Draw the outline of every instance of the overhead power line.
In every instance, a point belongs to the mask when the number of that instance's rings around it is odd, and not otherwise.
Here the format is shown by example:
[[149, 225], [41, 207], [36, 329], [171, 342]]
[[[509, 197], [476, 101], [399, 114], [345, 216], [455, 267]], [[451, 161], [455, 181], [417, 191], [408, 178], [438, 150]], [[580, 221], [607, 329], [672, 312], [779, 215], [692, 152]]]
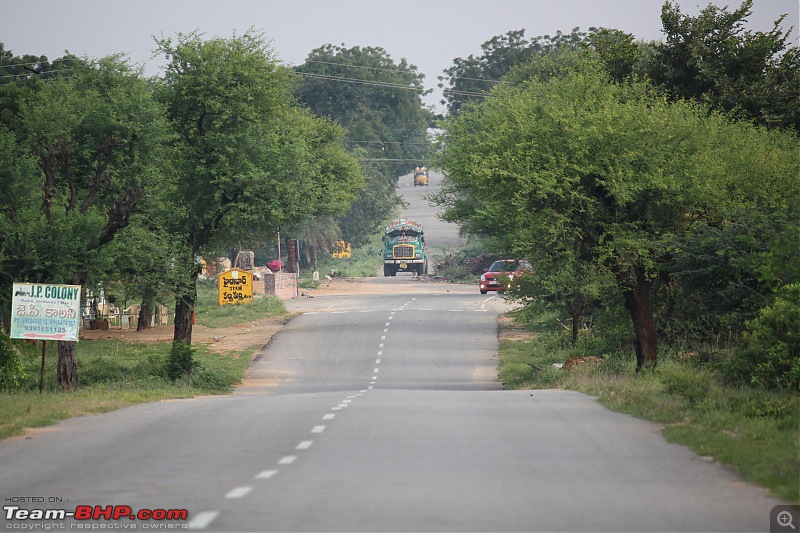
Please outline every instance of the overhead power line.
[[375, 86], [381, 87], [411, 90], [418, 92], [425, 92], [427, 89], [397, 83], [363, 80], [351, 78], [310, 73], [298, 72], [299, 75], [307, 78], [320, 79], [332, 81], [338, 81], [352, 83]]

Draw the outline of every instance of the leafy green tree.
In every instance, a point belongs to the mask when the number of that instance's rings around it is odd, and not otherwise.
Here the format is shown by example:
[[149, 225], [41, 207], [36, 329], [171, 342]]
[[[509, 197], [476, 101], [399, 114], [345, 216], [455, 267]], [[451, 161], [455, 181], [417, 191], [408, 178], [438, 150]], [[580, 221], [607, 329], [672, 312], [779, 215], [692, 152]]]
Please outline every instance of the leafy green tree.
[[172, 232], [183, 237], [183, 251], [174, 261], [183, 282], [176, 287], [175, 341], [191, 342], [191, 319], [196, 299], [196, 282], [199, 270], [195, 261], [205, 247], [220, 246], [214, 236], [231, 235], [240, 229], [264, 228], [266, 232], [310, 215], [331, 215], [344, 212], [363, 183], [356, 161], [343, 150], [341, 128], [329, 121], [315, 118], [307, 111], [292, 105], [293, 73], [280, 65], [263, 37], [249, 30], [245, 35], [204, 40], [198, 33], [158, 40], [159, 50], [167, 59], [161, 94], [168, 116], [179, 139], [175, 148], [178, 154], [173, 202], [181, 217]]
[[303, 219], [294, 229], [293, 234], [297, 235], [300, 242], [301, 256], [302, 261], [316, 270], [318, 265], [319, 255], [330, 253], [333, 249], [337, 241], [341, 239], [341, 232], [337, 223], [332, 217], [328, 216]]
[[587, 43], [587, 34], [575, 27], [568, 35], [559, 31], [553, 36], [547, 35], [526, 39], [524, 29], [510, 31], [503, 35], [493, 37], [481, 45], [482, 53], [477, 56], [471, 55], [466, 58], [454, 58], [453, 66], [444, 70], [445, 75], [439, 77], [439, 87], [443, 89], [443, 104], [447, 104], [448, 114], [455, 117], [468, 103], [478, 103], [490, 93], [491, 89], [515, 68], [527, 64], [534, 56], [546, 56], [557, 51], [581, 49]]
[[732, 11], [709, 4], [696, 18], [682, 14], [678, 3], [664, 2], [661, 18], [666, 41], [659, 45], [648, 72], [655, 83], [663, 85], [674, 98], [693, 99], [707, 104], [711, 107], [771, 127], [792, 128], [800, 132], [800, 106], [796, 105], [800, 97], [800, 49], [796, 46], [790, 47], [790, 32], [780, 28], [785, 16], [776, 21], [773, 30], [766, 32], [754, 32], [745, 29], [745, 22], [752, 13], [753, 0], [744, 0], [738, 9]]
[[590, 277], [604, 273], [612, 276], [632, 320], [638, 368], [655, 365], [658, 357], [658, 334], [652, 300], [655, 284], [676, 250], [694, 233], [721, 220], [734, 209], [754, 209], [760, 203], [788, 211], [794, 203], [798, 168], [797, 150], [788, 150], [796, 138], [769, 134], [741, 124], [732, 124], [700, 107], [683, 102], [669, 103], [639, 81], [623, 85], [611, 84], [603, 63], [587, 53], [571, 72], [545, 82], [534, 80], [519, 86], [501, 88], [474, 110], [448, 121], [443, 163], [450, 180], [436, 200], [446, 208], [445, 219], [459, 223], [467, 233], [490, 236], [503, 242], [504, 247], [535, 259], [546, 254], [577, 274], [576, 264], [582, 263]]
[[[75, 62], [68, 77], [56, 76], [40, 83], [17, 102], [17, 110], [12, 110], [8, 124], [18, 129], [0, 136], [7, 138], [13, 133], [15, 161], [4, 171], [3, 192], [12, 194], [0, 202], [0, 225], [3, 235], [0, 244], [2, 284], [7, 287], [14, 281], [84, 284], [101, 278], [97, 258], [142, 207], [143, 198], [160, 188], [162, 180], [163, 148], [168, 132], [161, 107], [155, 102], [151, 85], [121, 58], [109, 57], [96, 62]], [[74, 390], [78, 384], [75, 342], [58, 341], [58, 380], [61, 389]]]
[[327, 44], [310, 52], [303, 64], [294, 70], [304, 78], [296, 92], [298, 99], [317, 115], [329, 117], [347, 129], [346, 140], [362, 162], [362, 168], [367, 181], [349, 212], [338, 219], [344, 238], [355, 244], [365, 243], [369, 235], [375, 233], [399, 202], [396, 192], [397, 179], [415, 166], [423, 164], [429, 156], [430, 144], [427, 137], [427, 128], [432, 125], [433, 114], [423, 106], [421, 98], [425, 93], [423, 82], [424, 76], [404, 59], [396, 63], [386, 51], [377, 47], [357, 47], [347, 48]]

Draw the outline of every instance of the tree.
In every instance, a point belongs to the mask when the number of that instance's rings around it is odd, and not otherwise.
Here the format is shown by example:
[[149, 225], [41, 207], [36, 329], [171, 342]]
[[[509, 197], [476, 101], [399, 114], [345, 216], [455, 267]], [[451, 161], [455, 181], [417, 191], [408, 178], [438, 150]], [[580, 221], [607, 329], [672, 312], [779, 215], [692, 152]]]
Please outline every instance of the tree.
[[214, 239], [247, 228], [262, 228], [266, 231], [294, 222], [305, 216], [339, 214], [347, 208], [363, 181], [355, 160], [346, 154], [342, 145], [343, 130], [330, 121], [316, 118], [307, 111], [292, 105], [293, 74], [279, 65], [263, 36], [251, 30], [240, 36], [204, 40], [197, 33], [158, 40], [159, 51], [168, 59], [161, 91], [168, 117], [179, 139], [175, 147], [179, 157], [173, 204], [182, 217], [172, 232], [183, 237], [183, 250], [174, 262], [182, 281], [176, 288], [175, 341], [191, 343], [191, 320], [196, 298], [197, 258], [205, 246], [219, 245]]
[[800, 94], [800, 48], [788, 46], [791, 30], [784, 32], [780, 26], [785, 16], [776, 21], [773, 30], [766, 32], [754, 32], [744, 29], [745, 22], [752, 13], [753, 0], [744, 0], [738, 9], [732, 11], [709, 4], [697, 17], [683, 16], [677, 3], [664, 2], [661, 18], [666, 41], [657, 46], [657, 53], [650, 66], [649, 73], [654, 82], [665, 87], [674, 98], [693, 99], [708, 104], [711, 108], [721, 110], [769, 127], [790, 128], [800, 132], [800, 109], [797, 105]]
[[430, 143], [427, 137], [427, 128], [432, 125], [433, 114], [422, 105], [421, 97], [425, 94], [423, 83], [424, 76], [403, 58], [397, 64], [386, 51], [377, 47], [358, 47], [346, 48], [327, 44], [310, 52], [303, 64], [294, 70], [303, 77], [303, 82], [296, 91], [297, 97], [317, 115], [329, 117], [347, 130], [346, 140], [361, 161], [367, 182], [349, 212], [338, 219], [344, 238], [355, 244], [362, 243], [379, 228], [399, 202], [395, 191], [398, 177], [407, 173], [409, 168], [423, 164], [429, 156]]
[[[163, 152], [167, 131], [162, 108], [155, 102], [150, 84], [120, 57], [110, 57], [94, 62], [74, 62], [68, 77], [54, 76], [25, 93], [7, 119], [12, 128], [15, 156], [14, 168], [4, 174], [8, 181], [2, 185], [12, 201], [0, 201], [0, 224], [4, 236], [0, 241], [2, 284], [8, 286], [14, 281], [82, 284], [99, 276], [96, 259], [142, 207], [143, 198], [161, 189]], [[78, 386], [75, 342], [58, 341], [58, 382], [62, 389], [73, 390]]]
[[565, 265], [583, 262], [589, 275], [605, 272], [612, 276], [632, 320], [638, 368], [655, 366], [658, 356], [658, 335], [652, 301], [654, 285], [673, 255], [690, 236], [719, 220], [734, 209], [753, 209], [761, 204], [788, 211], [796, 201], [798, 158], [796, 152], [788, 149], [797, 139], [771, 135], [743, 124], [731, 124], [701, 106], [680, 102], [670, 103], [642, 83], [611, 84], [603, 63], [587, 52], [571, 72], [545, 82], [534, 79], [523, 85], [502, 87], [480, 105], [447, 122], [443, 164], [450, 180], [437, 201], [446, 207], [444, 218], [459, 223], [466, 232], [501, 239], [509, 250], [525, 251], [532, 259], [546, 254]]
[[491, 89], [515, 68], [527, 64], [534, 56], [545, 56], [557, 51], [576, 50], [586, 45], [587, 34], [575, 27], [568, 35], [558, 30], [554, 36], [547, 35], [526, 39], [524, 29], [510, 31], [503, 35], [493, 37], [481, 45], [482, 54], [478, 56], [471, 55], [466, 58], [454, 58], [452, 67], [444, 70], [445, 75], [439, 77], [439, 87], [443, 89], [444, 99], [442, 103], [447, 105], [449, 115], [455, 116], [470, 103], [478, 103], [490, 93]]

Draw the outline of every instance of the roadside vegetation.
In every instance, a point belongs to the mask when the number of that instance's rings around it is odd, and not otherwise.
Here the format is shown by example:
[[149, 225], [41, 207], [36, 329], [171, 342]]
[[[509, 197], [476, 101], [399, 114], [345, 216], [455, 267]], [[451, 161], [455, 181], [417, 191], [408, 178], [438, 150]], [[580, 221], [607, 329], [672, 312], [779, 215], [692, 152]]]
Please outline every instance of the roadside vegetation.
[[[448, 177], [434, 201], [444, 209], [442, 219], [458, 224], [464, 234], [481, 240], [487, 254], [526, 259], [534, 265], [534, 274], [516, 277], [508, 297], [522, 306], [514, 318], [533, 337], [501, 343], [500, 379], [510, 388], [567, 387], [597, 395], [605, 405], [664, 424], [664, 436], [738, 469], [746, 479], [764, 485], [791, 502], [798, 502], [800, 471], [800, 246], [800, 146], [797, 89], [800, 78], [800, 49], [794, 43], [794, 28], [784, 31], [781, 18], [769, 33], [744, 30], [754, 2], [745, 0], [736, 10], [709, 5], [696, 16], [684, 15], [677, 4], [665, 2], [660, 16], [666, 41], [645, 43], [624, 32], [597, 28], [529, 39], [519, 30], [485, 41], [480, 55], [457, 60], [445, 73], [449, 117], [444, 122], [439, 165]], [[457, 259], [448, 269], [458, 275]]]
[[661, 432], [668, 441], [688, 446], [699, 455], [733, 467], [745, 480], [764, 487], [788, 502], [800, 504], [800, 396], [791, 388], [769, 389], [741, 382], [735, 375], [736, 353], [731, 347], [712, 344], [695, 347], [691, 350], [669, 349], [662, 353], [658, 367], [637, 372], [635, 362], [625, 341], [630, 332], [600, 329], [616, 322], [612, 313], [598, 313], [594, 330], [582, 329], [576, 345], [572, 344], [570, 328], [565, 328], [564, 315], [545, 306], [530, 305], [509, 315], [514, 321], [504, 331], [516, 333], [515, 340], [501, 340], [498, 376], [507, 389], [565, 388], [593, 395], [606, 407], [664, 425]]
[[[228, 393], [243, 377], [257, 345], [241, 352], [218, 353], [201, 344], [190, 345], [193, 361], [190, 372], [181, 372], [170, 378], [170, 360], [174, 349], [169, 341], [154, 343], [139, 343], [121, 339], [84, 340], [79, 342], [80, 387], [71, 394], [61, 390], [56, 379], [57, 343], [46, 343], [43, 393], [38, 392], [41, 360], [41, 344], [15, 343], [15, 349], [6, 335], [0, 331], [0, 412], [0, 439], [23, 434], [26, 428], [42, 427], [66, 418], [110, 411], [134, 404], [174, 398], [188, 398], [199, 395]], [[196, 323], [211, 328], [218, 328], [286, 314], [286, 309], [278, 298], [268, 296], [256, 298], [250, 306], [218, 306], [216, 286], [202, 282], [199, 286]]]

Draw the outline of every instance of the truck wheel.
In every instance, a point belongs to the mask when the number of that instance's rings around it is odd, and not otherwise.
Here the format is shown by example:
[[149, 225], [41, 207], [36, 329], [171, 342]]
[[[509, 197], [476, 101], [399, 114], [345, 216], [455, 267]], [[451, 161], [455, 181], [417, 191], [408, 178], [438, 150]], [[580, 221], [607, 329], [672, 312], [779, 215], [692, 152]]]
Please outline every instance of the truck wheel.
[[387, 277], [391, 275], [391, 267], [387, 265], [384, 265], [384, 276]]

